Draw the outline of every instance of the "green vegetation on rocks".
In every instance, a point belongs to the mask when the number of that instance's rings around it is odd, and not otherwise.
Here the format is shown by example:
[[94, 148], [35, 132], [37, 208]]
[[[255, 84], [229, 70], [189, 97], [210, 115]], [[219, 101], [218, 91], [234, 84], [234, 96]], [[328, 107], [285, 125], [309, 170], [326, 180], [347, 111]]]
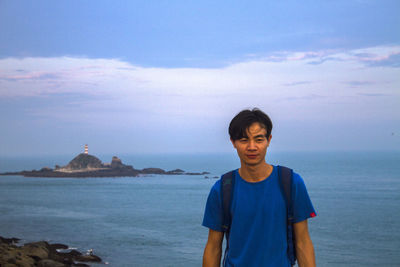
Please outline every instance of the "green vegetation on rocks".
[[104, 166], [100, 159], [94, 156], [82, 153], [81, 153], [69, 162], [70, 163], [66, 166], [64, 168], [72, 170], [91, 169], [103, 168]]

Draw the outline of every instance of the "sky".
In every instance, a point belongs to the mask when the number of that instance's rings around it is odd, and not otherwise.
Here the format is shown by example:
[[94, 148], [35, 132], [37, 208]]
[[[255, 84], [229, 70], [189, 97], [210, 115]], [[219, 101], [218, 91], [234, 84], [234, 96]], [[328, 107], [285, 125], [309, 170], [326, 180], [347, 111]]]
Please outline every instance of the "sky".
[[271, 116], [274, 125], [270, 151], [379, 150], [400, 150], [400, 15], [400, 2], [383, 0], [289, 1], [89, 1], [0, 0], [0, 156], [75, 154], [82, 152], [84, 144], [88, 144], [90, 154], [114, 154], [223, 153], [233, 151], [228, 134], [229, 121], [242, 109], [258, 107]]

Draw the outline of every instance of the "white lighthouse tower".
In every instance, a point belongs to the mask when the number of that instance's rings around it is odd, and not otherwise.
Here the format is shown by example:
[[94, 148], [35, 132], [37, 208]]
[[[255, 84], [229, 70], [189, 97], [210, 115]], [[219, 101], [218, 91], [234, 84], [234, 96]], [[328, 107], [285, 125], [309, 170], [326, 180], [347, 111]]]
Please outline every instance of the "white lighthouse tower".
[[84, 154], [88, 154], [88, 146], [89, 145], [85, 144], [84, 149]]

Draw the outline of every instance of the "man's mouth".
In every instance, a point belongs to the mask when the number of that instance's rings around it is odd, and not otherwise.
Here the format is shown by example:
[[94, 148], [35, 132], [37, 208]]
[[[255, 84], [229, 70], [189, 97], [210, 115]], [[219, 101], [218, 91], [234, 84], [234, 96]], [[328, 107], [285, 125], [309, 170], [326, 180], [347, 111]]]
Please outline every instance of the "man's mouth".
[[254, 159], [258, 156], [256, 155], [253, 154], [249, 155], [245, 155], [250, 159]]

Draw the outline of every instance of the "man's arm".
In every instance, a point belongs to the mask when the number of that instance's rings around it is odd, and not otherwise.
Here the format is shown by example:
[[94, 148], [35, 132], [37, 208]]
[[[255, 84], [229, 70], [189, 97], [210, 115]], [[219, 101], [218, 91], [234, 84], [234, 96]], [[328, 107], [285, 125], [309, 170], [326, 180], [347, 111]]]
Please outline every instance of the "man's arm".
[[211, 229], [210, 228], [209, 232], [207, 244], [206, 244], [203, 256], [203, 267], [218, 267], [220, 266], [222, 251], [222, 245], [224, 233], [222, 232], [215, 231]]
[[310, 236], [309, 236], [307, 220], [305, 220], [294, 224], [295, 244], [297, 260], [300, 267], [316, 267], [314, 248]]

